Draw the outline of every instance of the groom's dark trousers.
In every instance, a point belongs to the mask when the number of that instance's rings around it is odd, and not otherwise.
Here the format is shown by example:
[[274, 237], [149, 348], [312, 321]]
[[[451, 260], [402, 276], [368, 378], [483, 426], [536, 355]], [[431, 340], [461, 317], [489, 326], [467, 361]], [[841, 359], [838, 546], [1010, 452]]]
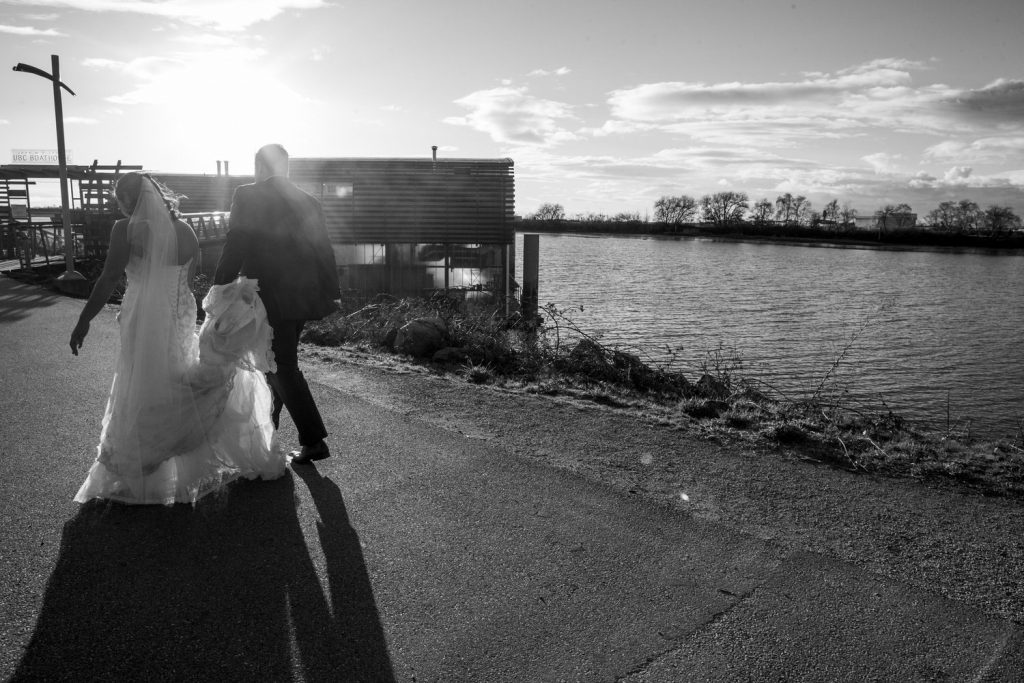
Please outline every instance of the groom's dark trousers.
[[285, 321], [272, 326], [274, 337], [272, 345], [278, 370], [265, 376], [273, 392], [273, 422], [276, 430], [279, 426], [281, 407], [287, 407], [298, 432], [301, 445], [310, 446], [327, 437], [327, 432], [303, 374], [298, 366], [297, 353], [298, 341], [305, 321]]
[[277, 370], [266, 375], [274, 396], [273, 422], [278, 427], [282, 407], [286, 407], [297, 429], [301, 446], [314, 446], [327, 435], [320, 413], [298, 364], [297, 349], [300, 334], [306, 321], [321, 318], [336, 309], [334, 301], [340, 296], [337, 269], [319, 202], [283, 177], [276, 176], [266, 180], [237, 188], [232, 202], [227, 239], [214, 277], [214, 284], [229, 284], [238, 274], [258, 280], [259, 293], [274, 333], [272, 344]]

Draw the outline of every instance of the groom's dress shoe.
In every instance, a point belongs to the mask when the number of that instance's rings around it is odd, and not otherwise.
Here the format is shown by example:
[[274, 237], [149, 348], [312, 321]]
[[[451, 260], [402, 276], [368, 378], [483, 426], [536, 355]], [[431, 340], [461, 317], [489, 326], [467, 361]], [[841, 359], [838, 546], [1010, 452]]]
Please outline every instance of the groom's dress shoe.
[[302, 446], [300, 450], [293, 451], [289, 454], [291, 463], [296, 464], [307, 464], [330, 457], [330, 452], [327, 445], [324, 441], [320, 441], [312, 446]]

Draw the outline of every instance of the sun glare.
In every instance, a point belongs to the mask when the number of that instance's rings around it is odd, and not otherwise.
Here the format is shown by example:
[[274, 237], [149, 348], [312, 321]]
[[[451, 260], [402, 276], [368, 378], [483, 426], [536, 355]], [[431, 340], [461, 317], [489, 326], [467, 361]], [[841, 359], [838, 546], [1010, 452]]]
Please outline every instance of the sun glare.
[[[255, 149], [269, 141], [290, 141], [315, 103], [287, 85], [274, 68], [267, 67], [259, 51], [243, 49], [227, 49], [187, 55], [163, 62], [159, 71], [152, 73], [136, 87], [111, 99], [118, 105], [142, 105], [148, 110], [149, 124], [166, 133], [156, 144], [173, 145], [174, 150], [161, 150], [160, 157], [209, 160], [222, 159], [233, 160], [237, 165], [231, 169], [236, 173], [244, 172]], [[168, 170], [183, 171], [198, 171], [202, 169], [183, 167]]]

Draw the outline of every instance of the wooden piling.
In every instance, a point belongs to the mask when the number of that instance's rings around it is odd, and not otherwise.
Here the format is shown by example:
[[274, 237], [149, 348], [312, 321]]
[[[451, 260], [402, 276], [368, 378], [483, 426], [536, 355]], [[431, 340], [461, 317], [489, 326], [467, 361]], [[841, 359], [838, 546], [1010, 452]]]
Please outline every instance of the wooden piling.
[[524, 248], [523, 255], [523, 283], [521, 297], [521, 303], [523, 318], [529, 320], [536, 316], [538, 311], [539, 283], [539, 234], [525, 234], [523, 241]]

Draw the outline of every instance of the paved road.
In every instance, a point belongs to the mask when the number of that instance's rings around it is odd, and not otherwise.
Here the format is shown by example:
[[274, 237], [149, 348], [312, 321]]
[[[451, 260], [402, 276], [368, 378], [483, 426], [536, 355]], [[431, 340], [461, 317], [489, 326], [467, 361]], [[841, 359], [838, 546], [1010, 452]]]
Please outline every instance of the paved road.
[[1019, 628], [970, 607], [869, 573], [826, 556], [793, 551], [685, 513], [639, 500], [565, 472], [518, 457], [499, 440], [474, 438], [344, 390], [344, 369], [312, 384], [329, 429], [345, 452], [273, 482], [241, 482], [196, 506], [141, 508], [71, 502], [92, 457], [117, 344], [113, 311], [104, 311], [96, 320], [81, 357], [71, 357], [66, 341], [82, 303], [0, 277], [0, 671], [12, 680], [641, 681], [810, 681], [1015, 681], [1024, 678], [1024, 636]]

